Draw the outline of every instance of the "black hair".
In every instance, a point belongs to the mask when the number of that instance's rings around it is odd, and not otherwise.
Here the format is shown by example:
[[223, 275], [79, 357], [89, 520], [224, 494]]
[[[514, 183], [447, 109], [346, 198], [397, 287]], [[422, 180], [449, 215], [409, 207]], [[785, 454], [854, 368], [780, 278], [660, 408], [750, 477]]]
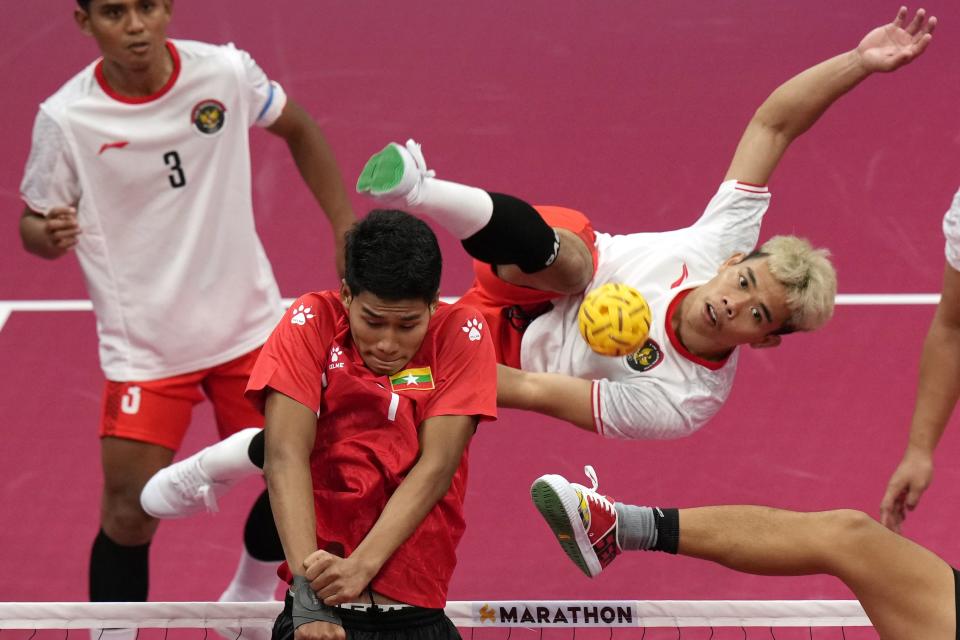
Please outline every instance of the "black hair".
[[89, 8], [92, 0], [77, 0], [77, 4], [85, 11], [89, 11]]
[[346, 266], [345, 280], [353, 296], [366, 291], [386, 300], [399, 300], [420, 299], [430, 304], [438, 297], [442, 266], [442, 258], [436, 236], [426, 223], [404, 212], [396, 210], [373, 210], [347, 233], [345, 258]]

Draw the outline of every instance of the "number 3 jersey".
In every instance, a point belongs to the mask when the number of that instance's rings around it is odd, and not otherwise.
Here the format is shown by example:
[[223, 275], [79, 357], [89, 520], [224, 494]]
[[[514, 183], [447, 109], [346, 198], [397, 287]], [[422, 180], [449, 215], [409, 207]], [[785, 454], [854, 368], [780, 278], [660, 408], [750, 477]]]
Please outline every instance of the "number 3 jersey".
[[83, 70], [41, 105], [34, 126], [32, 148], [20, 191], [29, 209], [45, 215], [56, 206], [76, 206], [82, 233], [76, 250], [98, 321], [101, 365], [108, 379], [121, 381], [163, 378], [224, 363], [263, 344], [278, 319], [281, 302], [277, 285], [254, 226], [248, 129], [251, 125], [268, 126], [277, 120], [287, 100], [281, 86], [270, 81], [249, 55], [231, 45], [217, 46], [196, 42], [171, 40], [166, 44], [175, 68], [167, 84], [154, 95], [135, 99], [119, 95], [108, 86], [100, 59]]

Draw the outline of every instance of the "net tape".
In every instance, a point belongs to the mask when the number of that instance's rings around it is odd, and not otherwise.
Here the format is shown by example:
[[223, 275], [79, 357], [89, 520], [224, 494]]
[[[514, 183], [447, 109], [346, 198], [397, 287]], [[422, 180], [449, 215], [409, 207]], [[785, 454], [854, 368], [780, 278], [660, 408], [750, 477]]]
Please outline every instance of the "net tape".
[[[449, 601], [444, 611], [458, 628], [504, 627], [551, 628], [599, 627], [865, 627], [871, 624], [859, 602], [852, 600], [771, 600], [693, 601], [664, 600], [658, 601]], [[251, 627], [272, 627], [283, 605], [279, 602], [226, 603], [218, 602], [81, 603], [41, 602], [37, 603], [0, 603], [0, 629], [182, 628]]]

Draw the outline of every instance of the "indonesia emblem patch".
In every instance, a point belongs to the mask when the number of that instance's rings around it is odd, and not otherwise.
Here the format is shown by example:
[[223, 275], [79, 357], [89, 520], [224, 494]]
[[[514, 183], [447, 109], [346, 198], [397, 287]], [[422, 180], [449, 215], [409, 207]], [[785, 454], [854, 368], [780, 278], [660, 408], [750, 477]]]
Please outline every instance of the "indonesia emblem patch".
[[640, 349], [626, 357], [626, 363], [632, 369], [639, 372], [645, 372], [650, 370], [657, 366], [663, 359], [663, 354], [661, 349], [657, 343], [652, 339], [648, 339]]
[[212, 99], [208, 99], [200, 102], [192, 108], [191, 119], [192, 123], [201, 133], [209, 135], [215, 134], [221, 130], [225, 123], [226, 109], [222, 102]]

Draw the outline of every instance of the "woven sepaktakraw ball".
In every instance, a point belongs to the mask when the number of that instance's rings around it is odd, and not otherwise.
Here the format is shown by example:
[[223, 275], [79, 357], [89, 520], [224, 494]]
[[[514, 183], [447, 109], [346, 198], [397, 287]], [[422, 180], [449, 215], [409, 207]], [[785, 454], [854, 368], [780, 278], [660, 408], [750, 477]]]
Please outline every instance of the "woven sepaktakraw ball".
[[578, 318], [580, 333], [592, 350], [602, 355], [613, 356], [623, 356], [637, 351], [647, 339], [652, 319], [649, 307], [643, 296], [631, 286], [619, 283], [608, 283], [589, 292], [585, 297], [579, 309]]

